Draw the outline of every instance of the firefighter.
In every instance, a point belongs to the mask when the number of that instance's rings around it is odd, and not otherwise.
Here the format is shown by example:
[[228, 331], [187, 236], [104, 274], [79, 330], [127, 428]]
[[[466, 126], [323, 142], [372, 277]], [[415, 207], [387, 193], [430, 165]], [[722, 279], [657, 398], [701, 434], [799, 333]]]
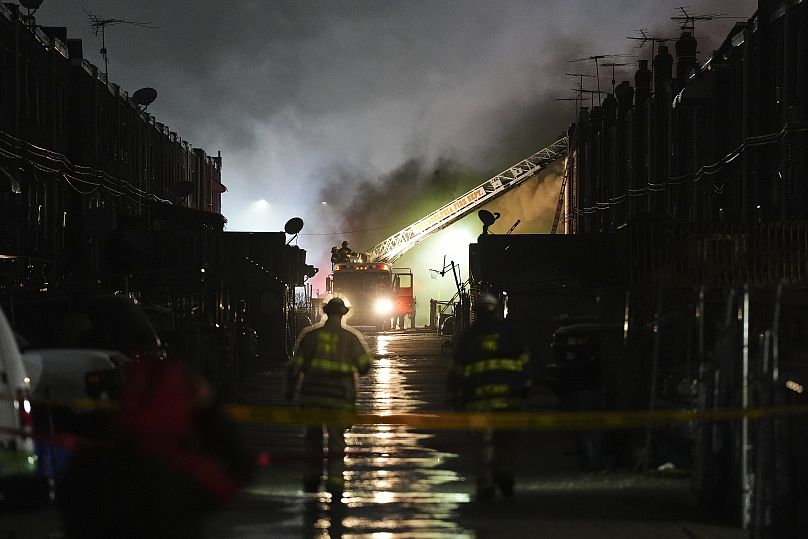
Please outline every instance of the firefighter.
[[331, 248], [331, 257], [330, 259], [332, 264], [335, 264], [341, 262], [340, 257], [340, 252], [339, 254], [338, 249], [336, 246]]
[[[450, 402], [459, 410], [479, 412], [515, 411], [524, 409], [528, 391], [532, 381], [528, 352], [515, 329], [500, 316], [500, 305], [498, 299], [490, 293], [483, 293], [475, 302], [476, 321], [459, 336], [448, 378], [448, 391]], [[513, 467], [516, 432], [487, 429], [479, 432], [477, 472], [477, 499], [483, 501], [492, 499], [497, 487], [505, 497], [513, 496], [514, 478]]]
[[341, 263], [342, 262], [350, 262], [352, 258], [355, 254], [350, 248], [347, 241], [343, 241], [340, 248], [337, 251]]
[[[342, 318], [349, 310], [341, 298], [333, 298], [322, 308], [328, 319], [322, 324], [308, 328], [299, 337], [288, 373], [287, 400], [297, 400], [303, 408], [316, 408], [350, 412], [354, 411], [358, 376], [368, 373], [370, 362], [370, 353], [360, 334], [356, 330], [342, 324]], [[344, 431], [351, 425], [342, 424], [308, 425], [305, 435], [305, 452], [307, 457], [303, 480], [305, 492], [318, 492], [322, 473], [323, 449], [323, 430], [327, 430], [328, 440], [326, 488], [335, 496], [341, 496], [343, 488], [343, 458], [345, 446]]]

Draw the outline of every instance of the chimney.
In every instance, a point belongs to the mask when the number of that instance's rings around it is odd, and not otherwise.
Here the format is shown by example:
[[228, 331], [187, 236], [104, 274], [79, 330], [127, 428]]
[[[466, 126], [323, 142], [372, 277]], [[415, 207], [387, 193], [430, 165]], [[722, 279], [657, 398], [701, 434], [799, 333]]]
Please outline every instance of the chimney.
[[601, 106], [595, 105], [589, 113], [588, 122], [591, 135], [593, 136], [600, 132], [602, 126], [603, 116], [603, 110]]
[[66, 43], [68, 50], [69, 57], [72, 59], [83, 59], [83, 48], [81, 39], [75, 39], [69, 38]]
[[652, 75], [648, 67], [648, 60], [639, 60], [639, 68], [635, 74], [635, 85], [636, 89], [635, 96], [635, 105], [639, 106], [645, 102], [651, 96], [651, 87], [650, 89]]
[[655, 57], [653, 63], [654, 70], [653, 74], [654, 82], [654, 92], [658, 94], [662, 92], [666, 85], [672, 78], [673, 57], [669, 54], [667, 46], [661, 43], [658, 48], [658, 53]]
[[606, 98], [602, 101], [604, 128], [614, 124], [617, 118], [618, 101], [615, 98], [614, 94], [608, 93]]
[[675, 46], [677, 58], [676, 63], [676, 71], [677, 79], [682, 83], [686, 82], [692, 72], [696, 67], [696, 61], [697, 41], [691, 31], [683, 31]]
[[620, 117], [624, 116], [633, 106], [634, 90], [628, 81], [622, 81], [615, 89], [616, 96], [618, 103], [618, 109]]

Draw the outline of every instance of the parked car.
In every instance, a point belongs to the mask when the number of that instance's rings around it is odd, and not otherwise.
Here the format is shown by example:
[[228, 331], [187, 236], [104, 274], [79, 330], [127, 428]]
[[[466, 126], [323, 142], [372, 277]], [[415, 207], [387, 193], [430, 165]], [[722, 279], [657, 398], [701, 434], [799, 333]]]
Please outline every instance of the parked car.
[[52, 294], [15, 299], [5, 305], [12, 327], [27, 341], [26, 349], [87, 349], [110, 350], [121, 352], [135, 361], [164, 358], [164, 352], [159, 338], [148, 318], [130, 298], [124, 295], [85, 293], [70, 294]]
[[120, 352], [88, 349], [41, 349], [28, 351], [23, 354], [23, 361], [31, 379], [32, 393], [38, 405], [33, 410], [34, 431], [40, 436], [36, 445], [37, 471], [55, 484], [63, 474], [72, 457], [74, 447], [107, 434], [109, 411], [106, 407], [88, 408], [74, 404], [89, 400], [117, 400], [120, 394], [126, 369], [132, 360]]
[[0, 394], [2, 398], [0, 402], [0, 509], [17, 508], [36, 501], [43, 501], [47, 499], [47, 484], [36, 476], [36, 458], [32, 437], [33, 418], [30, 398], [31, 382], [21, 356], [14, 334], [1, 307], [0, 310]]

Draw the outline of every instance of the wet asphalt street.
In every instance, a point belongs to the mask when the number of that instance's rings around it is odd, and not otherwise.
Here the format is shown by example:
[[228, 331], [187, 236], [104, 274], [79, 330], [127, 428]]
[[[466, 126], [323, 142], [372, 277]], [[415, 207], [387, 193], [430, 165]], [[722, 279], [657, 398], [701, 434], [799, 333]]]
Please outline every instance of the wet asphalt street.
[[[251, 424], [243, 426], [246, 439], [253, 450], [267, 453], [271, 460], [234, 502], [207, 521], [206, 538], [215, 539], [304, 538], [369, 538], [374, 539], [580, 537], [623, 538], [740, 538], [748, 535], [730, 527], [710, 522], [697, 508], [687, 475], [639, 474], [629, 470], [598, 473], [582, 473], [575, 454], [572, 433], [524, 432], [516, 458], [518, 473], [515, 497], [483, 503], [475, 501], [471, 450], [475, 441], [468, 433], [444, 431], [426, 432], [400, 426], [378, 425], [356, 425], [347, 433], [346, 482], [343, 499], [333, 501], [329, 493], [307, 494], [302, 491], [300, 467], [303, 427]], [[445, 411], [444, 386], [449, 357], [440, 353], [445, 339], [430, 333], [412, 331], [365, 335], [375, 356], [369, 374], [361, 380], [359, 411], [382, 412]], [[60, 538], [58, 512], [52, 508], [30, 513], [0, 515], [0, 538], [29, 539]], [[240, 388], [241, 400], [246, 404], [283, 406], [285, 368], [280, 363], [246, 379]], [[539, 387], [530, 401], [533, 409], [553, 409], [556, 400]]]
[[[329, 493], [305, 494], [301, 487], [300, 450], [302, 446], [302, 428], [250, 424], [244, 433], [253, 449], [269, 453], [271, 461], [235, 503], [211, 520], [207, 529], [209, 538], [328, 537], [388, 539], [456, 537], [460, 538], [513, 537], [687, 537], [747, 537], [743, 532], [710, 522], [698, 509], [686, 475], [667, 476], [619, 471], [583, 474], [574, 453], [574, 439], [570, 433], [523, 432], [517, 458], [518, 470], [516, 497], [483, 503], [474, 500], [473, 461], [469, 452], [475, 440], [466, 432], [418, 431], [402, 426], [376, 425], [354, 425], [347, 434], [346, 483], [342, 500], [332, 500]], [[449, 356], [440, 352], [445, 339], [427, 332], [406, 332], [365, 335], [374, 357], [370, 373], [362, 379], [359, 396], [359, 410], [379, 413], [446, 410], [444, 387]], [[258, 405], [281, 405], [284, 388], [284, 369], [278, 365], [244, 382], [241, 393], [245, 402]], [[533, 409], [551, 409], [556, 403], [546, 391], [538, 388], [530, 401]]]

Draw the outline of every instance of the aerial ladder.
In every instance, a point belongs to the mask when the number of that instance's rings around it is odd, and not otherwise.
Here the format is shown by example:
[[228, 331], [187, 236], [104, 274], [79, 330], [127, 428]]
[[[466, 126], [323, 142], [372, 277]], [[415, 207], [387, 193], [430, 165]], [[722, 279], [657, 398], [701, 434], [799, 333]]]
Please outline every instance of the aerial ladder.
[[434, 233], [456, 222], [478, 208], [523, 184], [558, 159], [565, 156], [568, 151], [568, 137], [564, 136], [531, 156], [517, 163], [443, 206], [379, 243], [367, 252], [368, 262], [382, 262], [392, 264], [400, 257], [414, 246]]

